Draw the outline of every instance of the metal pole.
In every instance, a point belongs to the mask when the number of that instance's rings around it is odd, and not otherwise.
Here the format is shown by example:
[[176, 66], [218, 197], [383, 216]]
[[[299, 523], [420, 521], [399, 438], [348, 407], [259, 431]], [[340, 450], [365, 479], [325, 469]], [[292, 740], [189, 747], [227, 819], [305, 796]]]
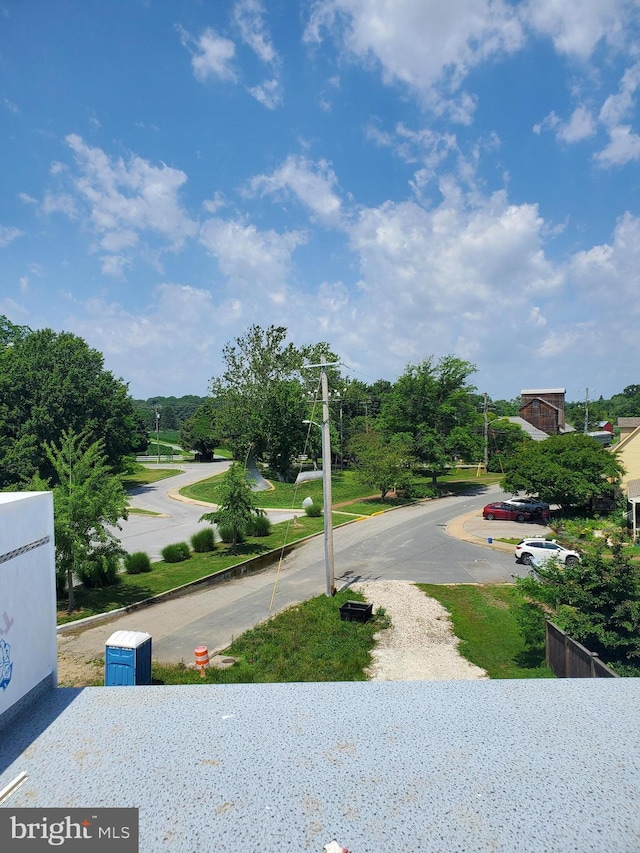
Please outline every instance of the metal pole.
[[487, 400], [487, 393], [484, 393], [484, 469], [485, 475], [488, 471], [488, 423]]
[[160, 457], [159, 436], [159, 432], [160, 412], [157, 406], [155, 410], [156, 418], [156, 429], [157, 451], [157, 461], [160, 465]]
[[326, 596], [335, 595], [333, 542], [332, 533], [332, 503], [331, 480], [331, 460], [329, 414], [328, 393], [328, 382], [326, 370], [326, 364], [323, 357], [321, 364], [322, 420], [323, 499], [324, 507], [324, 545], [326, 580]]

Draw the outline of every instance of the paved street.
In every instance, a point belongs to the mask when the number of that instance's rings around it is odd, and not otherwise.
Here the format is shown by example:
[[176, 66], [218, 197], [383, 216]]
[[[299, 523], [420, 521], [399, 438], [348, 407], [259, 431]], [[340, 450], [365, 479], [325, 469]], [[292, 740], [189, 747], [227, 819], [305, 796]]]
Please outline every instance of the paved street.
[[[183, 541], [189, 542], [191, 535], [207, 523], [199, 523], [199, 517], [210, 509], [194, 501], [186, 501], [178, 498], [178, 491], [185, 486], [226, 471], [231, 464], [229, 460], [222, 460], [210, 463], [175, 465], [176, 470], [181, 472], [172, 477], [141, 487], [131, 492], [130, 506], [160, 514], [155, 516], [132, 513], [126, 521], [122, 522], [118, 537], [128, 552], [142, 551], [148, 553], [152, 561], [161, 559], [161, 551], [166, 545]], [[287, 520], [295, 513], [277, 510], [268, 513], [273, 522]], [[163, 468], [172, 467], [166, 463], [146, 466]]]
[[[66, 653], [94, 658], [103, 656], [105, 642], [114, 631], [122, 629], [146, 631], [153, 636], [153, 656], [158, 661], [192, 663], [194, 646], [206, 645], [211, 652], [225, 648], [233, 638], [277, 611], [325, 591], [323, 539], [320, 535], [301, 546], [284, 559], [280, 568], [274, 567], [252, 576], [220, 584], [184, 597], [152, 606], [87, 629], [76, 637], [61, 637], [61, 647]], [[396, 510], [339, 528], [334, 531], [335, 574], [337, 588], [360, 580], [393, 579], [438, 583], [509, 582], [518, 568], [511, 548], [499, 550], [454, 538], [445, 531], [447, 524], [459, 516], [479, 510], [487, 501], [488, 492], [494, 499], [499, 493], [496, 486], [489, 491], [473, 496], [449, 497]], [[528, 525], [518, 525], [523, 536], [540, 532]], [[513, 535], [503, 527], [491, 528], [498, 535]]]

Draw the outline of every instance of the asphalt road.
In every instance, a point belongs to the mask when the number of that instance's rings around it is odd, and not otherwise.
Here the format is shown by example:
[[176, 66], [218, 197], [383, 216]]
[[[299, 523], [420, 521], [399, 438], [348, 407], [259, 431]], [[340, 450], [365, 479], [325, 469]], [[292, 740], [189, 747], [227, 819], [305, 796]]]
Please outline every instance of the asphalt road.
[[[121, 530], [115, 532], [126, 550], [130, 553], [141, 551], [146, 552], [153, 561], [161, 559], [161, 551], [166, 545], [179, 542], [189, 542], [193, 533], [207, 524], [198, 520], [209, 508], [194, 501], [188, 502], [177, 498], [178, 491], [185, 486], [226, 471], [231, 464], [230, 460], [221, 460], [211, 463], [201, 463], [175, 466], [178, 473], [174, 476], [131, 491], [130, 507], [153, 512], [160, 515], [146, 515], [131, 513], [128, 519], [121, 523]], [[286, 520], [293, 516], [293, 512], [276, 510], [267, 513], [273, 522]], [[170, 468], [166, 463], [146, 467]]]
[[[86, 630], [76, 636], [61, 636], [61, 644], [68, 653], [94, 659], [103, 655], [106, 641], [115, 630], [136, 630], [149, 632], [153, 639], [153, 657], [159, 661], [192, 663], [195, 646], [205, 645], [211, 653], [224, 649], [236, 636], [282, 609], [325, 591], [323, 537], [319, 536], [302, 545], [283, 560], [281, 565], [247, 577], [220, 584], [201, 591], [128, 614]], [[392, 579], [437, 583], [509, 582], [518, 568], [511, 553], [471, 544], [449, 536], [444, 529], [449, 521], [484, 505], [489, 497], [496, 500], [499, 492], [494, 487], [474, 496], [449, 497], [388, 512], [334, 530], [335, 579], [338, 589], [361, 580]]]

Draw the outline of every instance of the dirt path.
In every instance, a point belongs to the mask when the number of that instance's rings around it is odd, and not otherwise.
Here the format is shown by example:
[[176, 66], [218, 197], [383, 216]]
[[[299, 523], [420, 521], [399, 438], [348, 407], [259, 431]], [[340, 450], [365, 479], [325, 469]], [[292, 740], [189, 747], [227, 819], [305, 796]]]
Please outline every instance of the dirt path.
[[370, 680], [385, 681], [420, 680], [458, 680], [487, 678], [485, 672], [461, 656], [457, 649], [459, 641], [454, 634], [448, 613], [440, 603], [424, 594], [412, 583], [405, 581], [380, 581], [360, 584], [353, 587], [365, 596], [366, 600], [374, 604], [374, 611], [380, 607], [384, 608], [393, 623], [391, 628], [379, 633], [368, 672]]

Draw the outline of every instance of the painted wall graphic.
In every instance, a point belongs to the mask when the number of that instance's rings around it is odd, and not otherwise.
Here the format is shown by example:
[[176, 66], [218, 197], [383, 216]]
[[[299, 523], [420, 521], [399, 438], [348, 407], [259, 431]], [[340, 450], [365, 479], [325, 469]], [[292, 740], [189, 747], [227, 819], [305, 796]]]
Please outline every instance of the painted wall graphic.
[[11, 647], [4, 639], [0, 639], [0, 688], [5, 691], [11, 680], [13, 665], [11, 661]]
[[54, 536], [53, 531], [53, 502], [51, 492], [19, 492], [15, 493], [0, 493], [0, 716], [51, 675], [53, 684], [57, 684], [57, 657]]

